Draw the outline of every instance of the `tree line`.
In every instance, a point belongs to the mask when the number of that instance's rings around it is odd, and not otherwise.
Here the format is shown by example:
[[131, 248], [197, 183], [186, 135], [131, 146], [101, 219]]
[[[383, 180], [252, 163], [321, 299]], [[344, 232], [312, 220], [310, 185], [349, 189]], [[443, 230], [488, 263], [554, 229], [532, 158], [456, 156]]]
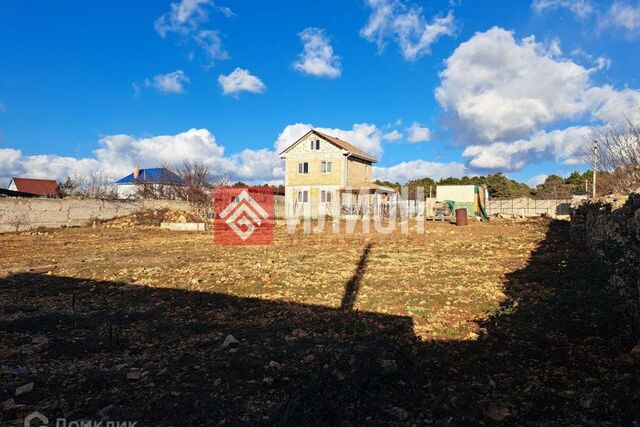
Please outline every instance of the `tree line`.
[[[570, 198], [574, 195], [588, 194], [592, 180], [592, 171], [581, 172], [575, 171], [565, 178], [555, 175], [549, 175], [544, 182], [533, 188], [528, 185], [509, 178], [500, 172], [492, 174], [476, 176], [450, 177], [437, 180], [428, 177], [411, 180], [405, 183], [376, 180], [376, 184], [398, 189], [407, 186], [410, 197], [415, 197], [416, 189], [420, 187], [424, 188], [425, 196], [435, 196], [436, 185], [486, 185], [490, 198], [505, 199], [524, 197], [530, 197], [544, 199], [559, 199]], [[599, 173], [603, 180], [606, 173]]]

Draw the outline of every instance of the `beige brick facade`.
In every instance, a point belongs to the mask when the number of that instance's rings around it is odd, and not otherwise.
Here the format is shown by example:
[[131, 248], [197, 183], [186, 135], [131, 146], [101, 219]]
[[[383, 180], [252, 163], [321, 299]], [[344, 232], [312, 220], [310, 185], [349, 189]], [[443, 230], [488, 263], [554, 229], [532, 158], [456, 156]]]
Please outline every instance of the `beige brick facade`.
[[[340, 211], [340, 189], [352, 185], [371, 182], [371, 162], [355, 157], [349, 152], [315, 133], [310, 132], [282, 153], [285, 163], [285, 213], [287, 217], [296, 216], [310, 216], [314, 218], [323, 214], [338, 215]], [[330, 171], [322, 171], [324, 161], [327, 169], [326, 162], [330, 162]]]

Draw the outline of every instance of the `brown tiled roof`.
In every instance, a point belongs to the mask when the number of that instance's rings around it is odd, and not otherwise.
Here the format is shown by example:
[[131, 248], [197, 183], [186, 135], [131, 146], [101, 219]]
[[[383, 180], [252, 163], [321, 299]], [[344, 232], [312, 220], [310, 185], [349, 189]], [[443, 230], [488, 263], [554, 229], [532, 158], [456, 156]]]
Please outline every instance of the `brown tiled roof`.
[[354, 156], [359, 158], [373, 163], [377, 162], [377, 159], [376, 159], [364, 151], [353, 145], [336, 137], [325, 134], [313, 129], [308, 132], [302, 137], [292, 144], [281, 153], [282, 154], [288, 151], [300, 141], [306, 137], [310, 133], [314, 133], [319, 136], [325, 139], [335, 145], [349, 152]]
[[13, 181], [18, 191], [42, 196], [50, 196], [57, 197], [59, 194], [57, 181], [53, 180], [22, 178], [12, 178]]

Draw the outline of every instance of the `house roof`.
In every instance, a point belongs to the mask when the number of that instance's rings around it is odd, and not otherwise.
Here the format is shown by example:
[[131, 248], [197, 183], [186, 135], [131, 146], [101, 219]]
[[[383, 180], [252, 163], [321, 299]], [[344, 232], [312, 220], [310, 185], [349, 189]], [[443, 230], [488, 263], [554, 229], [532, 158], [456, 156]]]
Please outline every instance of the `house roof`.
[[280, 153], [281, 155], [287, 152], [310, 134], [313, 133], [322, 138], [342, 149], [349, 152], [354, 156], [366, 161], [373, 163], [378, 162], [375, 158], [359, 148], [349, 143], [338, 138], [318, 131], [314, 129], [312, 129]]
[[138, 178], [134, 178], [134, 174], [132, 173], [115, 182], [117, 184], [141, 184], [145, 183], [154, 184], [177, 185], [183, 185], [184, 183], [181, 177], [164, 167], [160, 168], [154, 168], [140, 169], [139, 172]]
[[59, 194], [58, 183], [54, 180], [26, 178], [20, 178], [14, 177], [12, 180], [17, 190], [17, 191], [40, 196], [58, 196]]
[[362, 183], [360, 184], [356, 184], [341, 188], [340, 191], [345, 192], [356, 192], [365, 191], [385, 193], [397, 193], [397, 190], [393, 188], [380, 185], [373, 183]]

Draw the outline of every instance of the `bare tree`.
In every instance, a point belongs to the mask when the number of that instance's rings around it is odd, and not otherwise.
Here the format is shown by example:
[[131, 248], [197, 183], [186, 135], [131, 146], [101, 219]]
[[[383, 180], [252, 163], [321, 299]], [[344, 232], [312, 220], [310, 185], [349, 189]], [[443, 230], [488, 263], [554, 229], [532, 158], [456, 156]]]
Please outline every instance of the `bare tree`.
[[220, 173], [222, 174], [213, 175], [212, 179], [211, 183], [215, 186], [229, 186], [231, 182], [231, 178], [229, 174], [227, 173]]
[[82, 175], [76, 174], [72, 177], [68, 177], [64, 184], [61, 187], [63, 197], [84, 198], [105, 199], [111, 200], [117, 198], [117, 191], [112, 179], [102, 172], [97, 172], [89, 175]]
[[182, 166], [178, 169], [177, 174], [180, 176], [182, 185], [180, 190], [182, 198], [196, 204], [206, 202], [211, 199], [211, 190], [213, 177], [212, 177], [210, 168], [201, 161], [185, 161]]
[[602, 182], [602, 187], [614, 192], [628, 193], [640, 187], [640, 124], [634, 122], [627, 117], [625, 125], [621, 126], [607, 125], [595, 131], [595, 138], [598, 147], [596, 155], [595, 166], [597, 170], [609, 173]]
[[8, 219], [8, 224], [14, 228], [16, 232], [30, 224], [30, 220], [28, 214], [25, 212], [18, 212]]
[[177, 173], [180, 177], [182, 182], [180, 189], [181, 198], [190, 202], [194, 208], [195, 212], [203, 216], [210, 212], [213, 204], [213, 197], [214, 187], [219, 186], [229, 185], [230, 179], [229, 174], [213, 174], [210, 167], [205, 164], [201, 161], [185, 161], [182, 166], [178, 168]]

